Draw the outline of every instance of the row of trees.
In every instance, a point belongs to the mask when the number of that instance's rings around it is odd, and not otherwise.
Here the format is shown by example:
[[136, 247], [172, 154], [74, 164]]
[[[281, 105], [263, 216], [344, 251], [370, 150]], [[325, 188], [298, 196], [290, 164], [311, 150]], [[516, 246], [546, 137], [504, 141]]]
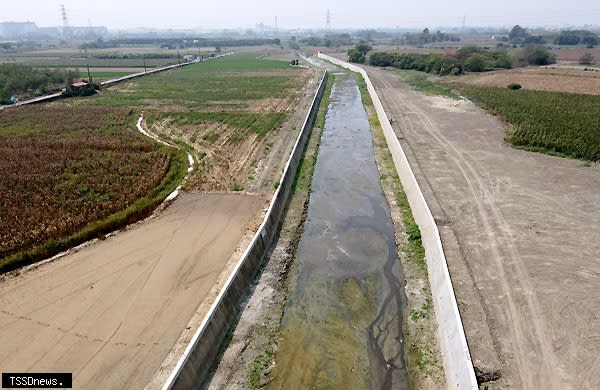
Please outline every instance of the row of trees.
[[315, 46], [336, 47], [346, 45], [350, 45], [354, 42], [350, 34], [345, 33], [343, 34], [327, 34], [323, 37], [319, 36], [311, 36], [305, 37], [300, 39], [300, 42], [306, 45], [311, 46]]
[[516, 24], [511, 30], [509, 34], [509, 39], [511, 43], [527, 45], [532, 44], [542, 45], [540, 44], [553, 43], [559, 45], [576, 45], [583, 44], [592, 47], [600, 43], [600, 37], [596, 34], [587, 30], [563, 30], [557, 35], [550, 35], [546, 36], [530, 34], [526, 29]]
[[173, 38], [119, 38], [105, 41], [101, 39], [84, 43], [79, 47], [82, 49], [118, 48], [122, 45], [160, 45], [169, 48], [179, 48], [212, 47], [234, 47], [249, 46], [272, 45], [280, 45], [282, 41], [278, 38], [244, 38], [240, 39], [232, 38], [217, 38], [213, 39], [203, 38], [193, 38], [189, 39]]
[[[465, 46], [457, 51], [455, 55], [374, 52], [368, 56], [370, 65], [385, 67], [389, 66], [405, 70], [414, 70], [441, 75], [461, 75], [464, 71], [477, 72], [501, 68], [510, 68], [514, 66], [537, 65], [545, 65], [555, 62], [553, 55], [545, 48], [541, 46], [527, 46], [511, 56], [505, 51], [500, 50], [488, 51], [476, 46]], [[347, 52], [351, 62], [362, 63], [366, 62], [367, 54], [372, 49], [369, 45], [362, 43]]]
[[0, 64], [0, 103], [5, 104], [9, 104], [11, 96], [19, 96], [24, 94], [33, 95], [39, 95], [58, 90], [65, 86], [73, 83], [73, 80], [79, 77], [79, 72], [75, 70], [51, 69], [38, 69], [28, 65], [13, 63]]
[[460, 37], [440, 32], [439, 30], [434, 33], [430, 32], [429, 28], [425, 28], [422, 32], [418, 33], [408, 33], [404, 36], [403, 41], [404, 44], [415, 45], [421, 45], [430, 43], [452, 41], [460, 41]]

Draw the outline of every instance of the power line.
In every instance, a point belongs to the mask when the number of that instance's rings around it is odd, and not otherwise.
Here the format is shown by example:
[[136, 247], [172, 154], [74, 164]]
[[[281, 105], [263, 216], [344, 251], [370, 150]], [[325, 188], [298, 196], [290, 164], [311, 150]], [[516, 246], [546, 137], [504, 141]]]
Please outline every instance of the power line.
[[66, 39], [70, 38], [70, 29], [66, 11], [65, 6], [61, 4], [60, 7], [62, 17], [63, 31], [63, 37]]

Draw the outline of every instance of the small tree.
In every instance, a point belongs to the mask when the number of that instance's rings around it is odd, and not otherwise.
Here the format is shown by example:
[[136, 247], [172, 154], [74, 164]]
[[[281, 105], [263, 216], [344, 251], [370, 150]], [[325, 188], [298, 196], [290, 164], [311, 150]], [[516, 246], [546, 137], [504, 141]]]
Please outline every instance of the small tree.
[[360, 63], [364, 63], [366, 58], [366, 54], [373, 49], [371, 46], [364, 42], [360, 42], [353, 48], [348, 51], [349, 62]]
[[348, 53], [349, 61], [355, 63], [364, 63], [365, 61], [365, 54], [362, 53], [355, 48], [353, 48], [348, 50]]
[[529, 65], [546, 65], [551, 64], [556, 62], [555, 56], [551, 53], [545, 47], [541, 46], [527, 46], [524, 50], [525, 57]]
[[518, 43], [522, 43], [527, 37], [529, 35], [525, 29], [518, 25], [515, 25], [511, 30], [509, 34], [509, 38], [511, 42]]

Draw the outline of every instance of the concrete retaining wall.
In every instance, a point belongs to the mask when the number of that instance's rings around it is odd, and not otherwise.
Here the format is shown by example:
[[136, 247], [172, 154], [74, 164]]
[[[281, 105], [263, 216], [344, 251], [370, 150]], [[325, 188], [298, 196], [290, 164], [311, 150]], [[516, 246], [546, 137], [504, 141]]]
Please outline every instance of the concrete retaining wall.
[[429, 277], [434, 304], [434, 308], [438, 322], [438, 334], [448, 386], [452, 389], [478, 389], [477, 383], [463, 327], [438, 230], [436, 224], [398, 139], [395, 134], [376, 92], [365, 70], [355, 65], [349, 64], [319, 52], [318, 57], [350, 70], [361, 74], [365, 81], [382, 127], [385, 138], [397, 171], [410, 205], [414, 218], [420, 229], [425, 250]]
[[312, 127], [327, 80], [327, 73], [325, 73], [315, 94], [311, 106], [284, 170], [279, 186], [274, 195], [263, 222], [212, 306], [187, 347], [183, 355], [164, 385], [162, 389], [189, 389], [200, 388], [213, 365], [222, 345], [223, 341], [230, 330], [233, 321], [239, 313], [241, 301], [246, 295], [250, 286], [253, 282], [267, 250], [271, 245], [279, 228], [292, 193], [292, 189], [309, 133]]

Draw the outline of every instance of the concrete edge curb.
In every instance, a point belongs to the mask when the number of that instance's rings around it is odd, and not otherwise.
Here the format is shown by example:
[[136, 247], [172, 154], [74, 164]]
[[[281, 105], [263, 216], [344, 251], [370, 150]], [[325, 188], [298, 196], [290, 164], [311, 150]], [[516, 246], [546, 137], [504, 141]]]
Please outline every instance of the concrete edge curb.
[[415, 220], [421, 231], [424, 246], [435, 311], [438, 323], [438, 335], [442, 352], [448, 388], [457, 389], [478, 389], [478, 386], [460, 315], [438, 229], [436, 224], [400, 143], [392, 128], [377, 94], [365, 70], [359, 67], [318, 52], [318, 57], [324, 59], [342, 67], [361, 74], [365, 81], [375, 108], [398, 174], [407, 197]]
[[207, 314], [193, 336], [177, 364], [162, 387], [163, 390], [200, 388], [209, 373], [220, 350], [222, 344], [230, 329], [232, 320], [236, 317], [240, 310], [239, 306], [252, 283], [266, 253], [276, 235], [288, 203], [309, 132], [313, 124], [327, 80], [327, 72], [324, 72], [314, 96], [309, 110], [285, 167], [278, 187], [275, 192], [263, 221]]

